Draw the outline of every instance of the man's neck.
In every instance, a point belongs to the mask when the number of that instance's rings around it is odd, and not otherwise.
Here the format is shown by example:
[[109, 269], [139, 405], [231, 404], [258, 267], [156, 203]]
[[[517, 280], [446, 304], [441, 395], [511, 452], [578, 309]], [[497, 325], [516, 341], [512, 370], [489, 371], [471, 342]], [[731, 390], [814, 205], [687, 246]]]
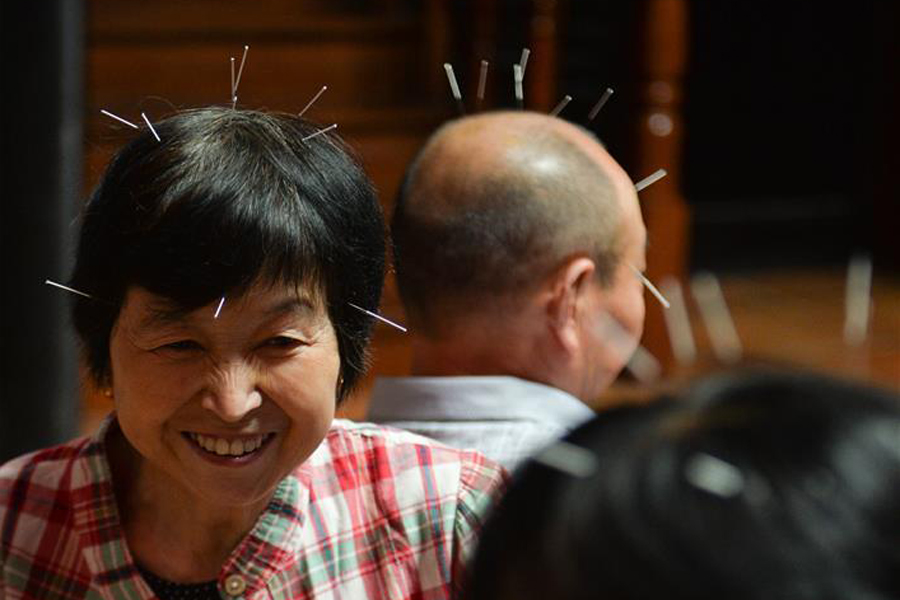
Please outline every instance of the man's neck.
[[[540, 353], [535, 346], [534, 342], [523, 337], [516, 339], [504, 339], [498, 336], [493, 343], [477, 343], [475, 336], [462, 335], [449, 341], [443, 341], [413, 336], [411, 342], [412, 356], [411, 375], [421, 377], [488, 376], [511, 376], [530, 381], [564, 389], [559, 380], [555, 378], [552, 366], [540, 360]], [[461, 344], [456, 340], [463, 340], [468, 343]]]
[[[429, 339], [413, 336], [411, 341], [412, 353], [411, 375], [416, 376], [432, 376], [501, 375], [519, 375], [522, 370], [515, 363], [514, 356], [500, 356], [496, 349], [483, 347], [478, 343], [460, 344], [456, 340], [450, 341]], [[465, 335], [457, 339], [471, 339]]]

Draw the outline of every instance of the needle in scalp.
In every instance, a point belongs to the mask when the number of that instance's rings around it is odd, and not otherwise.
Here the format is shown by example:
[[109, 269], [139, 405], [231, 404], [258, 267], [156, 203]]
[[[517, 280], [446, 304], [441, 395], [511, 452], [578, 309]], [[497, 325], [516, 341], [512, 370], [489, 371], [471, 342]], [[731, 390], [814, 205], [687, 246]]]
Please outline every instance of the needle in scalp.
[[513, 64], [514, 80], [514, 88], [516, 103], [519, 108], [524, 108], [523, 78], [523, 70], [520, 64]]
[[337, 128], [338, 126], [335, 122], [334, 124], [319, 130], [311, 134], [301, 138], [301, 142], [305, 142], [311, 139], [326, 133]]
[[486, 87], [486, 80], [489, 63], [485, 60], [481, 60], [479, 78], [479, 82], [477, 92], [477, 103], [479, 107], [483, 101]]
[[519, 65], [521, 69], [523, 77], [526, 69], [527, 64], [530, 54], [530, 49], [525, 46], [522, 51], [520, 58]]
[[593, 121], [607, 102], [614, 92], [613, 88], [607, 87], [601, 97], [591, 110], [588, 115], [588, 121], [589, 123]]
[[86, 293], [64, 285], [53, 281], [48, 279], [46, 279], [44, 283], [51, 286], [61, 289], [68, 292], [72, 293], [91, 299], [94, 297]]
[[[237, 75], [233, 82], [232, 95], [232, 108], [235, 108], [238, 96], [237, 94], [249, 48], [249, 45], [245, 45], [244, 48], [242, 58], [238, 70]], [[232, 65], [234, 59], [232, 57]]]
[[307, 111], [318, 99], [327, 89], [327, 85], [323, 85], [320, 89], [300, 112], [297, 117], [302, 117]]
[[460, 114], [465, 114], [465, 108], [462, 101], [462, 97], [453, 67], [450, 63], [444, 63], [443, 65], [451, 90], [452, 96], [456, 102]]
[[562, 99], [556, 106], [549, 114], [549, 115], [553, 117], [557, 117], [561, 112], [572, 100], [572, 96], [566, 94]]
[[651, 293], [666, 309], [670, 308], [670, 303], [649, 279], [636, 267], [632, 265], [629, 265], [641, 282]]
[[635, 188], [636, 192], [639, 192], [661, 179], [667, 175], [667, 171], [664, 169], [658, 169], [658, 170], [641, 180], [635, 184]]
[[368, 310], [362, 307], [348, 301], [348, 305], [355, 309], [360, 311], [380, 321], [401, 331], [405, 333], [408, 331], [407, 328], [392, 321], [374, 312]]
[[158, 134], [150, 121], [144, 112], [141, 112], [141, 115], [144, 121], [157, 141], [157, 142], [161, 142], [160, 136]]
[[230, 65], [231, 81], [230, 94], [229, 99], [233, 100], [235, 96], [235, 58], [230, 56]]
[[111, 118], [131, 127], [135, 129], [139, 129], [139, 126], [131, 122], [108, 111], [104, 109], [101, 109], [100, 112], [105, 115]]

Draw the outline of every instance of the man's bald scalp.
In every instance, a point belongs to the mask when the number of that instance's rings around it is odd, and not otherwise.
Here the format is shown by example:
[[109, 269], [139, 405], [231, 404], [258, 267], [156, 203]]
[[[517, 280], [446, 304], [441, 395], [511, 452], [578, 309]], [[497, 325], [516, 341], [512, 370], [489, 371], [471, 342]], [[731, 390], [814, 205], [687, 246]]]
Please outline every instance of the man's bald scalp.
[[586, 256], [595, 261], [600, 282], [609, 282], [619, 258], [618, 229], [619, 209], [610, 172], [588, 153], [601, 146], [587, 132], [556, 118], [522, 111], [487, 113], [450, 122], [434, 133], [407, 170], [391, 221], [398, 286], [411, 323], [425, 333], [435, 333], [439, 324], [472, 311], [504, 307], [520, 293], [533, 289], [571, 257]]

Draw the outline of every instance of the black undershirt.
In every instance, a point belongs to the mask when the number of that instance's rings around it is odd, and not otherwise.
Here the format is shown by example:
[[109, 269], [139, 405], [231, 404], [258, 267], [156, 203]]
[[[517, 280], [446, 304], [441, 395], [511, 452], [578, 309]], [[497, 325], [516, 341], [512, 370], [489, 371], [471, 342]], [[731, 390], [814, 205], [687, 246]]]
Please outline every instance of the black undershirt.
[[216, 580], [198, 583], [183, 584], [171, 582], [156, 575], [137, 564], [139, 571], [154, 593], [162, 600], [220, 600]]

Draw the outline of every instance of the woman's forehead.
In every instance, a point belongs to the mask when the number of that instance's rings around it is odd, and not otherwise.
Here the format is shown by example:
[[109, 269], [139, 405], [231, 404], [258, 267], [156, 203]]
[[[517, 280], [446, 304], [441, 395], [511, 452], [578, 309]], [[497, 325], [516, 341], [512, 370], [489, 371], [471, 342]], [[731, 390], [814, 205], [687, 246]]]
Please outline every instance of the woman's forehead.
[[266, 319], [292, 314], [307, 317], [324, 316], [324, 305], [321, 294], [313, 286], [282, 284], [256, 284], [239, 294], [216, 297], [206, 305], [196, 308], [186, 308], [175, 300], [152, 292], [142, 287], [132, 286], [127, 293], [120, 317], [127, 316], [132, 325], [145, 329], [150, 329], [193, 320], [199, 318], [217, 320], [227, 308], [228, 312], [238, 311], [244, 314], [252, 314], [256, 317]]

